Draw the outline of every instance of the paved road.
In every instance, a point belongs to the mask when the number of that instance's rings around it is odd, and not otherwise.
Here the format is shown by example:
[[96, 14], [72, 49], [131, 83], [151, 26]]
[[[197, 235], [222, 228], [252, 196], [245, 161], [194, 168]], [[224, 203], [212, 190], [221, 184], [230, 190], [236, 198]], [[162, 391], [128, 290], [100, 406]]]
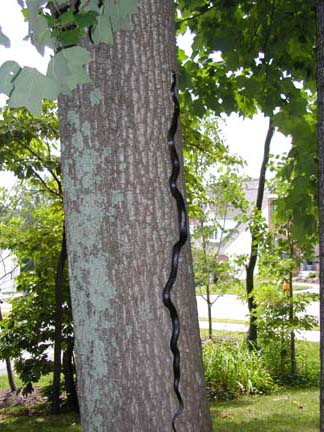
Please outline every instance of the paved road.
[[[218, 298], [214, 304], [212, 308], [212, 317], [219, 319], [246, 320], [248, 319], [248, 310], [247, 303], [242, 301], [238, 296], [234, 295], [225, 295]], [[197, 296], [198, 316], [204, 318], [208, 317], [207, 303], [201, 296]], [[319, 321], [319, 302], [317, 301], [315, 302], [311, 302], [306, 309], [306, 313], [315, 316]], [[318, 287], [307, 289], [307, 292], [318, 293]], [[214, 294], [210, 297], [212, 301], [217, 298]]]
[[[224, 295], [216, 300], [212, 308], [212, 318], [221, 319], [244, 320], [248, 320], [248, 310], [247, 303], [240, 300], [240, 298], [235, 295]], [[245, 324], [224, 323], [213, 322], [213, 329], [236, 331], [244, 331], [248, 328]], [[316, 342], [320, 341], [319, 331], [301, 331], [296, 334], [296, 338]], [[198, 316], [201, 318], [207, 318], [208, 314], [207, 303], [202, 297], [198, 296], [197, 297]], [[315, 316], [319, 321], [319, 302], [311, 302], [306, 309], [306, 313]], [[208, 321], [200, 321], [200, 328], [208, 328]], [[319, 288], [316, 286], [307, 290], [307, 292], [318, 293]], [[212, 301], [216, 299], [216, 296], [212, 294], [211, 299]]]

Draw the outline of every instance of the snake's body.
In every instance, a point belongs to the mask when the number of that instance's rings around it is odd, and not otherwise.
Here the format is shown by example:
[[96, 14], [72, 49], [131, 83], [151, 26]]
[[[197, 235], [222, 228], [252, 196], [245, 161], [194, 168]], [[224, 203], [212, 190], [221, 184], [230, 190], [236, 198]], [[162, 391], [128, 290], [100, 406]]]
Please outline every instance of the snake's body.
[[172, 167], [172, 172], [169, 181], [169, 186], [172, 195], [176, 201], [178, 214], [179, 240], [174, 245], [172, 250], [171, 269], [169, 277], [163, 291], [163, 299], [164, 305], [168, 308], [172, 322], [172, 334], [170, 342], [170, 348], [173, 354], [174, 390], [179, 403], [179, 407], [172, 420], [173, 431], [176, 432], [175, 422], [177, 418], [183, 411], [183, 400], [179, 389], [180, 377], [180, 354], [178, 346], [178, 340], [180, 332], [180, 323], [178, 313], [171, 299], [171, 291], [177, 277], [179, 260], [181, 249], [187, 240], [188, 234], [187, 217], [185, 203], [182, 193], [178, 189], [176, 182], [178, 178], [180, 170], [180, 163], [175, 144], [175, 136], [178, 125], [178, 120], [180, 113], [180, 109], [178, 100], [176, 96], [176, 74], [172, 71], [172, 77], [171, 92], [174, 109], [172, 120], [167, 139]]

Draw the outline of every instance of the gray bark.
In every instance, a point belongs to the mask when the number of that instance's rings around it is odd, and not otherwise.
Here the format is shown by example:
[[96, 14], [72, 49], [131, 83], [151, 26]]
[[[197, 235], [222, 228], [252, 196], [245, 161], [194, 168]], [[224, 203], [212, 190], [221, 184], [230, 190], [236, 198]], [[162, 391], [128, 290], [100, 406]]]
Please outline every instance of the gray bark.
[[[90, 47], [93, 58], [90, 68], [93, 84], [80, 87], [71, 97], [61, 97], [59, 104], [68, 252], [73, 315], [75, 326], [75, 345], [82, 428], [84, 432], [168, 432], [172, 430], [171, 419], [178, 407], [173, 391], [172, 356], [169, 347], [171, 328], [169, 314], [162, 302], [162, 292], [170, 271], [171, 249], [178, 236], [176, 206], [168, 188], [168, 180], [171, 170], [166, 139], [173, 109], [169, 91], [171, 72], [176, 67], [173, 0], [140, 0], [137, 14], [133, 18], [134, 30], [117, 32], [113, 46]], [[197, 313], [189, 246], [187, 245], [180, 261], [180, 272], [174, 290], [173, 298], [179, 310], [181, 325], [180, 345], [182, 370], [181, 387], [186, 409], [177, 421], [178, 432], [210, 432], [212, 428], [205, 392]]]
[[320, 224], [320, 308], [320, 329], [321, 333], [320, 342], [321, 372], [320, 409], [320, 431], [324, 432], [324, 0], [317, 0], [317, 94], [318, 116], [318, 137], [319, 159], [319, 202]]

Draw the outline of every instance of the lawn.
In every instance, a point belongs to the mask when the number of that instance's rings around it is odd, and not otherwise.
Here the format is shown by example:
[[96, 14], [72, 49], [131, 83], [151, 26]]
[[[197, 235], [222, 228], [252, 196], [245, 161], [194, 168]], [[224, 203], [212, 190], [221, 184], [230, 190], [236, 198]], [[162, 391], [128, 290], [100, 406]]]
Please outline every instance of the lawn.
[[243, 397], [237, 400], [218, 403], [213, 403], [211, 409], [213, 420], [214, 431], [221, 432], [316, 432], [319, 430], [319, 393], [318, 389], [307, 389], [299, 390], [287, 389], [283, 392], [264, 396], [253, 396]]
[[[238, 400], [211, 404], [211, 410], [215, 432], [314, 432], [319, 430], [318, 401], [318, 389], [297, 390], [287, 389], [283, 392], [265, 396], [255, 396], [243, 397]], [[59, 416], [48, 415], [42, 409], [18, 407], [20, 408], [0, 409], [0, 432], [80, 432], [79, 420], [75, 414], [66, 414]]]
[[49, 415], [44, 412], [31, 408], [26, 409], [22, 407], [17, 408], [5, 409], [0, 409], [0, 428], [1, 432], [80, 432], [79, 419], [75, 414], [66, 414], [57, 416]]

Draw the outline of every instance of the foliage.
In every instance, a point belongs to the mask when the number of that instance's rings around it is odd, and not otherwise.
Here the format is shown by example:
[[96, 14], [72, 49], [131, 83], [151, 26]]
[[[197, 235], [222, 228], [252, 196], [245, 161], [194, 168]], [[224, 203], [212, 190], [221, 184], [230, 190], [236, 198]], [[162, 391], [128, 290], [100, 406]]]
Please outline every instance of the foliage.
[[206, 286], [209, 285], [209, 289], [211, 294], [221, 295], [229, 291], [229, 289], [233, 290], [239, 283], [237, 276], [237, 269], [231, 260], [218, 261], [216, 255], [205, 253], [202, 249], [193, 247], [192, 249], [196, 291], [197, 295], [204, 295], [206, 292]]
[[[0, 358], [9, 357], [18, 359], [16, 365], [17, 371], [25, 384], [38, 381], [41, 375], [47, 375], [53, 367], [52, 362], [48, 357], [48, 350], [53, 344], [55, 320], [54, 318], [55, 310], [54, 306], [56, 265], [62, 238], [63, 214], [62, 204], [58, 201], [52, 201], [48, 198], [38, 194], [33, 198], [34, 189], [20, 191], [20, 202], [8, 219], [0, 223], [0, 248], [10, 249], [16, 256], [21, 269], [20, 274], [17, 278], [17, 289], [22, 295], [12, 300], [12, 310], [1, 324], [0, 349]], [[66, 341], [72, 335], [72, 327], [68, 285], [66, 272], [64, 291], [64, 329], [63, 334]], [[26, 352], [31, 356], [26, 360]]]
[[[99, 2], [91, 0], [74, 1], [70, 3], [65, 0], [18, 0], [25, 18], [29, 24], [28, 37], [40, 54], [44, 54], [45, 46], [55, 50], [48, 67], [47, 74], [43, 75], [34, 68], [26, 67], [20, 67], [15, 61], [5, 62], [0, 68], [0, 92], [9, 96], [9, 107], [26, 107], [33, 114], [40, 115], [41, 111], [42, 99], [56, 100], [59, 94], [68, 94], [79, 85], [92, 82], [84, 66], [90, 62], [91, 58], [88, 50], [81, 45], [81, 40], [86, 38], [90, 39], [91, 43], [97, 45], [101, 43], [113, 44], [113, 32], [120, 30], [128, 30], [132, 28], [130, 20], [137, 8], [137, 0], [103, 0]], [[10, 47], [10, 40], [0, 31], [0, 44]]]
[[234, 112], [246, 117], [252, 117], [258, 110], [271, 118], [275, 127], [284, 134], [292, 137], [292, 148], [280, 168], [278, 175], [286, 185], [286, 193], [278, 201], [276, 213], [284, 217], [289, 213], [292, 224], [292, 233], [301, 245], [303, 239], [317, 233], [318, 216], [317, 211], [318, 167], [315, 126], [316, 122], [315, 95], [315, 35], [315, 0], [308, 2], [301, 0], [285, 0], [256, 2], [252, 0], [232, 1], [178, 0], [179, 11], [178, 30], [182, 34], [189, 29], [193, 36], [192, 54], [189, 58], [182, 52], [178, 55], [181, 64], [182, 92], [187, 105], [191, 107], [192, 113], [200, 117], [207, 111], [212, 111], [217, 115]]
[[58, 200], [62, 200], [61, 173], [60, 162], [57, 143], [59, 138], [58, 129], [58, 121], [56, 104], [46, 100], [43, 105], [41, 116], [37, 117], [33, 116], [25, 109], [14, 110], [6, 108], [2, 110], [0, 121], [0, 166], [2, 170], [11, 171], [20, 181], [28, 180], [33, 185], [38, 188], [40, 192], [45, 191], [50, 192], [52, 196], [56, 196]]
[[[199, 119], [191, 114], [187, 107], [182, 103], [182, 111], [181, 118], [183, 141], [184, 165], [184, 170], [189, 217], [193, 219], [199, 219], [204, 216], [202, 207], [210, 202], [211, 198], [210, 193], [211, 184], [215, 190], [215, 176], [222, 176], [222, 182], [223, 189], [221, 194], [217, 197], [218, 201], [223, 198], [223, 202], [228, 202], [230, 190], [226, 197], [222, 194], [226, 194], [230, 184], [233, 190], [234, 184], [234, 178], [236, 175], [238, 188], [239, 188], [239, 180], [238, 169], [244, 165], [244, 161], [236, 155], [232, 155], [219, 134], [220, 124], [220, 120], [211, 115], [206, 115], [203, 119]], [[219, 188], [221, 185], [221, 180], [218, 179]]]
[[280, 383], [284, 383], [299, 384], [303, 382], [316, 385], [319, 377], [314, 369], [309, 363], [312, 363], [313, 359], [308, 362], [305, 359], [304, 353], [296, 351], [296, 366], [297, 370], [292, 383], [290, 359], [291, 354], [290, 350], [291, 332], [298, 332], [302, 330], [310, 330], [318, 324], [315, 317], [306, 313], [306, 308], [311, 301], [318, 300], [318, 296], [313, 294], [303, 293], [299, 293], [293, 297], [289, 297], [281, 285], [273, 285], [266, 283], [253, 292], [259, 305], [256, 313], [259, 332], [258, 344], [261, 350], [268, 369], [275, 380]]
[[252, 394], [268, 392], [272, 390], [274, 386], [272, 379], [266, 368], [260, 353], [255, 351], [249, 351], [244, 344], [231, 340], [219, 340], [203, 342], [203, 359], [205, 370], [205, 376], [208, 390], [210, 397], [222, 400], [235, 398], [243, 394]]

